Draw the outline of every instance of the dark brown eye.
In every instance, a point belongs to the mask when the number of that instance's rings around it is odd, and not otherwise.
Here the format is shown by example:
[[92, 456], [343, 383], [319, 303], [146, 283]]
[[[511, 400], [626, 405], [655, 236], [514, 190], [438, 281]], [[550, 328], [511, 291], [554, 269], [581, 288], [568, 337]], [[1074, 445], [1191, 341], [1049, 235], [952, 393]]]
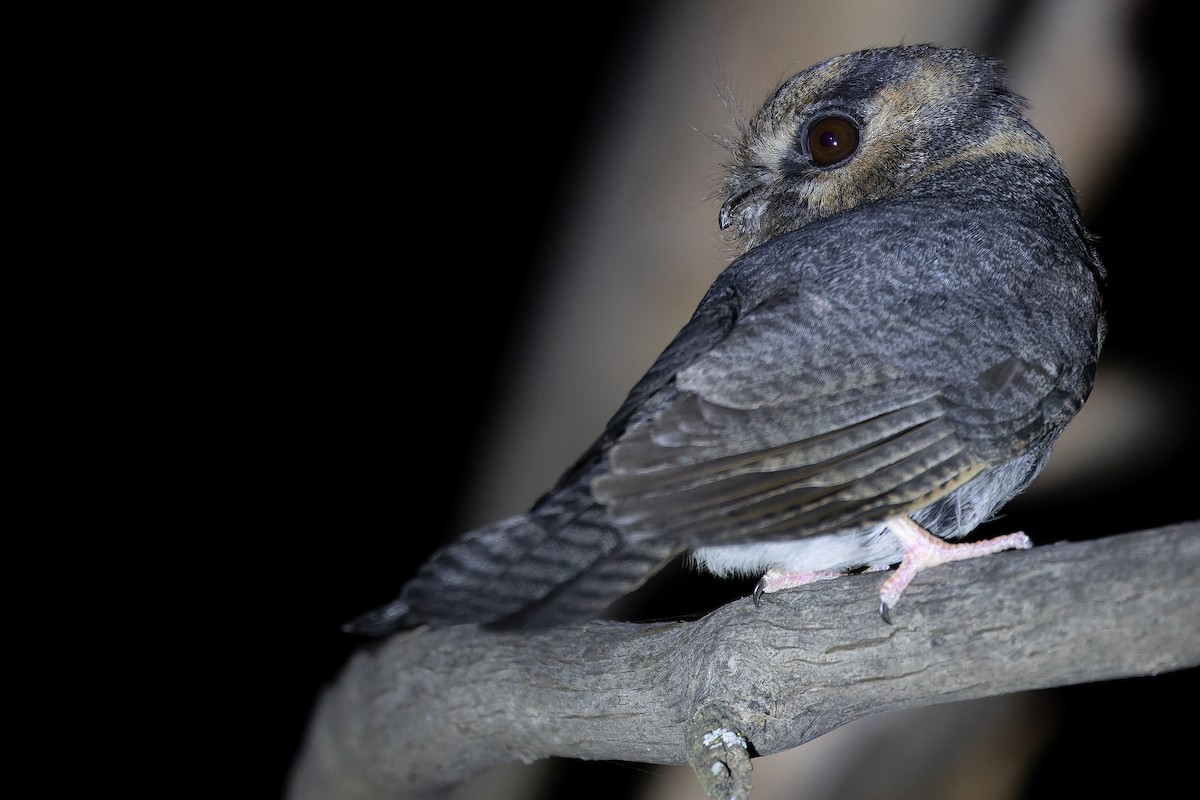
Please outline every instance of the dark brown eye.
[[809, 128], [807, 136], [807, 145], [813, 163], [818, 166], [831, 166], [845, 160], [855, 153], [859, 143], [859, 132], [857, 126], [850, 120], [843, 117], [831, 116], [818, 119]]

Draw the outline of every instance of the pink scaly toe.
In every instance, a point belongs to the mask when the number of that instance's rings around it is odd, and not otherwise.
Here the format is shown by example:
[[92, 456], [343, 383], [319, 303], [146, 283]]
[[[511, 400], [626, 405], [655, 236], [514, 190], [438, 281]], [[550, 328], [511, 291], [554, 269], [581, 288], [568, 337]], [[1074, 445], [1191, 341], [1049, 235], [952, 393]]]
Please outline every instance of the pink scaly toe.
[[1028, 549], [1033, 546], [1031, 541], [1022, 531], [977, 542], [951, 544], [929, 533], [907, 517], [897, 517], [887, 522], [889, 529], [899, 541], [903, 550], [903, 556], [900, 566], [882, 585], [880, 593], [880, 613], [885, 622], [891, 623], [890, 610], [895, 606], [904, 590], [914, 577], [926, 568], [946, 563], [974, 558], [1013, 549]]

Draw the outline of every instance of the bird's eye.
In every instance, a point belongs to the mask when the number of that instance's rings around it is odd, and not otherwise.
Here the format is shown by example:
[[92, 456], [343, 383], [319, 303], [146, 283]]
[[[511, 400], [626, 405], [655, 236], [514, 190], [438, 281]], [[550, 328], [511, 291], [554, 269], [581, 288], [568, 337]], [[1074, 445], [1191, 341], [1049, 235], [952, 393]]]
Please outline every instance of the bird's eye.
[[857, 125], [846, 117], [830, 116], [818, 119], [809, 127], [807, 135], [807, 147], [813, 163], [818, 166], [825, 167], [834, 165], [847, 159], [856, 152], [859, 142], [859, 133]]

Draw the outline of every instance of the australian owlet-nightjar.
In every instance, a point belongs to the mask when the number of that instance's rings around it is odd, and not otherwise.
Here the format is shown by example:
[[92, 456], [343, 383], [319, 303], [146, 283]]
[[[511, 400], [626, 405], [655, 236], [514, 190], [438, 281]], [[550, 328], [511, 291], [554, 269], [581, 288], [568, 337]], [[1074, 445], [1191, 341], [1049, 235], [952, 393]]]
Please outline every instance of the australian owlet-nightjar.
[[964, 50], [915, 45], [872, 49], [831, 58], [785, 81], [732, 140], [718, 224], [744, 249], [707, 291], [694, 314], [632, 390], [591, 447], [528, 512], [464, 534], [428, 559], [393, 602], [347, 624], [347, 630], [376, 635], [412, 625], [468, 623], [543, 626], [593, 618], [683, 552], [716, 575], [762, 575], [756, 593], [855, 571], [901, 565], [882, 584], [879, 608], [886, 620], [912, 575], [928, 565], [1030, 544], [1022, 533], [974, 544], [954, 544], [1029, 485], [1041, 471], [1058, 436], [1090, 393], [1104, 333], [1104, 270], [1060, 160], [1024, 115], [1025, 102], [1008, 88], [1001, 63]]

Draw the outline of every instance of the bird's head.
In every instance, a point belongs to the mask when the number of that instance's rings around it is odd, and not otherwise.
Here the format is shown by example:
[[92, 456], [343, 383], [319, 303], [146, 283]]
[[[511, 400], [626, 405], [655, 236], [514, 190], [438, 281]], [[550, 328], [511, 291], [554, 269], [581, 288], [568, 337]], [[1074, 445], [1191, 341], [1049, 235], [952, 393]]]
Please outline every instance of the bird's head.
[[913, 45], [894, 48], [870, 49], [829, 59], [786, 80], [754, 115], [738, 124], [740, 136], [727, 144], [733, 157], [721, 187], [720, 228], [744, 250], [815, 221], [904, 191], [917, 180], [959, 162], [1007, 153], [1058, 164], [1051, 148], [1024, 118], [1024, 100], [1007, 88], [1002, 63], [965, 50]]

